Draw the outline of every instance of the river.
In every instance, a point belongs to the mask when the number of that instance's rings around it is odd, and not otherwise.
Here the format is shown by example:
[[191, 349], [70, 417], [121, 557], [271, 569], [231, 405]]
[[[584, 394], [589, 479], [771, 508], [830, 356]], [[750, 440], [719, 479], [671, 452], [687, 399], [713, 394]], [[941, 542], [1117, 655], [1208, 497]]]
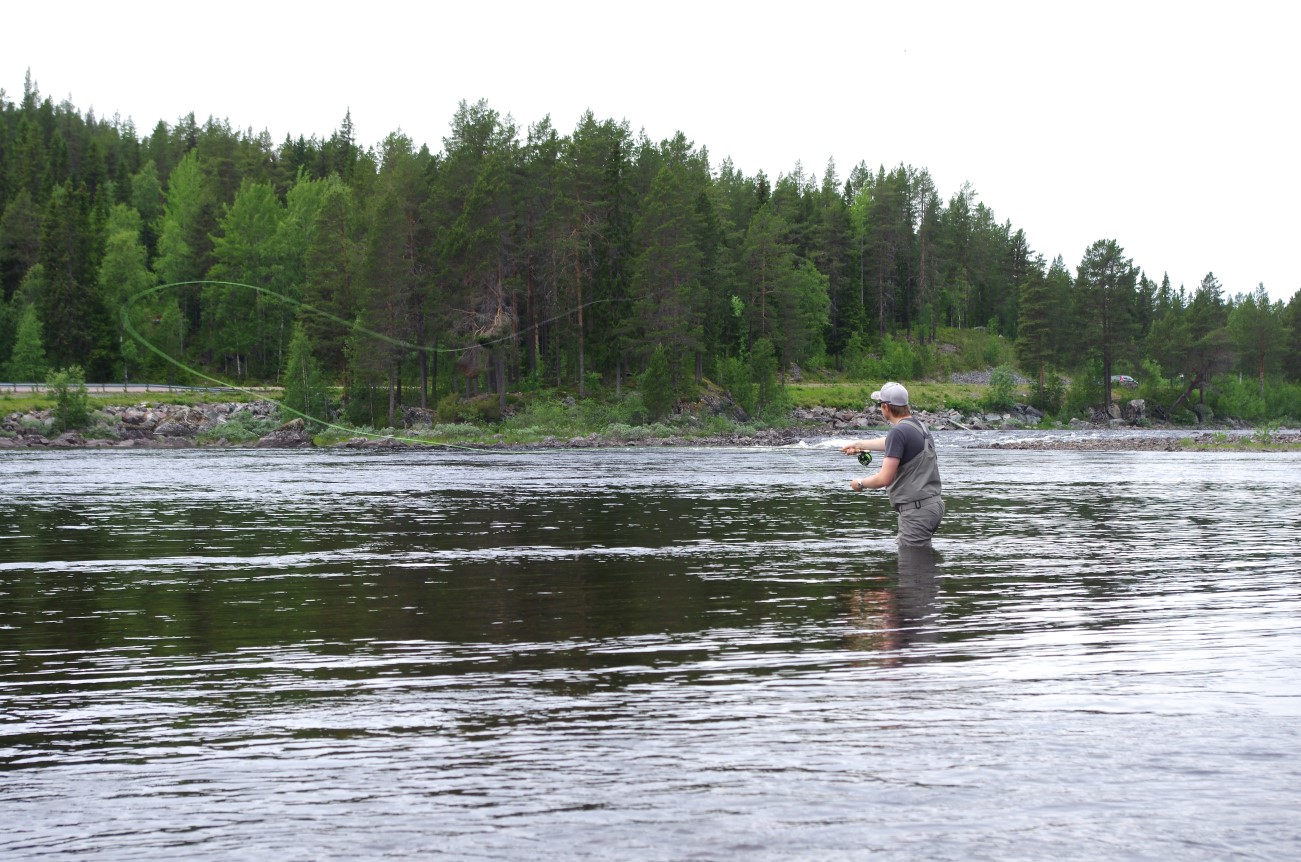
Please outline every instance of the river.
[[826, 441], [782, 449], [630, 449], [528, 452], [307, 450], [0, 452], [0, 858], [105, 860], [678, 859], [1203, 860], [1291, 858], [1301, 842], [1301, 453], [1012, 451], [978, 448], [982, 435], [938, 436], [949, 512], [932, 553], [899, 555], [885, 499], [846, 489], [861, 468]]

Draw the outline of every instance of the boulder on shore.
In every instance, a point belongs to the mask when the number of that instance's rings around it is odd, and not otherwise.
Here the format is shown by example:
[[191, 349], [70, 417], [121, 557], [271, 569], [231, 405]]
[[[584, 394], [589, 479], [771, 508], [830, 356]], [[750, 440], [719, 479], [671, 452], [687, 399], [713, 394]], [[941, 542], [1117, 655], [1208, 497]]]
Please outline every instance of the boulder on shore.
[[254, 448], [309, 448], [315, 446], [302, 418], [295, 418], [260, 439], [254, 444]]

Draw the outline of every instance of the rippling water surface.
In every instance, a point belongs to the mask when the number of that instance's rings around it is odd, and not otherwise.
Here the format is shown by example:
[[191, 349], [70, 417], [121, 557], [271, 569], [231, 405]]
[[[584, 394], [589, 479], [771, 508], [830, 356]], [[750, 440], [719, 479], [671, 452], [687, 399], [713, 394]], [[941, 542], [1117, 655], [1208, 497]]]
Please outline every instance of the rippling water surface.
[[880, 497], [846, 491], [858, 467], [828, 444], [781, 450], [662, 449], [533, 453], [296, 451], [4, 452], [0, 465], [0, 857], [159, 860], [537, 859], [1284, 859], [1301, 848], [1301, 464], [1296, 453], [1026, 452], [966, 448], [972, 437], [940, 437], [949, 514], [932, 555], [896, 551], [893, 515]]

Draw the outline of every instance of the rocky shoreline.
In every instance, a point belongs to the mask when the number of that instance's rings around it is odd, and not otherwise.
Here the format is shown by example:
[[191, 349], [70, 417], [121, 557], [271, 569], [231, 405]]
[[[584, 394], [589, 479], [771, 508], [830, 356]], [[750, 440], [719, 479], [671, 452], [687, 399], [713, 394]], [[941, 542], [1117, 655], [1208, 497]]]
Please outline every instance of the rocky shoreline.
[[[188, 406], [144, 403], [125, 407], [110, 406], [96, 412], [96, 421], [86, 430], [50, 434], [51, 410], [10, 413], [0, 419], [0, 449], [171, 449], [205, 447], [272, 448], [313, 448], [315, 444], [302, 419], [279, 423], [277, 405], [268, 401], [241, 403], [219, 403]], [[749, 434], [631, 438], [598, 434], [566, 438], [549, 437], [527, 445], [499, 443], [450, 444], [420, 443], [388, 437], [360, 436], [330, 444], [331, 448], [371, 449], [460, 448], [489, 449], [701, 446], [732, 447], [792, 445], [810, 437], [869, 435], [883, 432], [888, 426], [878, 408], [871, 406], [861, 411], [819, 407], [795, 409], [791, 427], [765, 429]], [[1110, 414], [1098, 414], [1091, 423], [1075, 419], [1067, 430], [1087, 431], [1122, 430], [1134, 432], [1098, 438], [1085, 435], [1036, 439], [1022, 435], [976, 444], [982, 448], [1174, 451], [1193, 445], [1225, 445], [1225, 430], [1243, 430], [1245, 426], [1229, 424], [1220, 429], [1186, 429], [1149, 422], [1140, 402], [1134, 401]], [[1008, 431], [1035, 427], [1043, 416], [1022, 405], [1011, 412], [964, 415], [954, 410], [934, 412], [916, 410], [915, 415], [934, 431]], [[1301, 434], [1291, 431], [1271, 433], [1268, 442], [1286, 448], [1301, 445]]]

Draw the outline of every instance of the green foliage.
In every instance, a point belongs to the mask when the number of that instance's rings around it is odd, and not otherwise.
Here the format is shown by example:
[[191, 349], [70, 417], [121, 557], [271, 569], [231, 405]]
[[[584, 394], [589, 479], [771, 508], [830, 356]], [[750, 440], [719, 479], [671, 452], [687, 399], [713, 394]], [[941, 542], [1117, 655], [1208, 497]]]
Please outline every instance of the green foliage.
[[[516, 439], [534, 439], [542, 435], [579, 436], [594, 433], [606, 434], [608, 429], [614, 427], [640, 428], [651, 425], [649, 412], [643, 402], [641, 393], [629, 392], [619, 399], [605, 401], [592, 398], [576, 400], [571, 398], [541, 397], [528, 402], [501, 423], [501, 432]], [[653, 430], [644, 433], [649, 436], [665, 436]], [[619, 432], [630, 434], [629, 439], [642, 434], [638, 432]]]
[[716, 373], [719, 386], [726, 390], [736, 405], [747, 415], [751, 415], [755, 412], [758, 393], [758, 388], [752, 380], [749, 365], [738, 357], [728, 357], [719, 361]]
[[870, 352], [870, 345], [861, 332], [855, 331], [850, 334], [841, 355], [842, 365], [847, 376], [852, 380], [865, 381], [873, 379], [879, 376], [876, 362]]
[[996, 334], [986, 340], [983, 356], [986, 363], [990, 365], [996, 365], [1001, 362], [1003, 354], [999, 340]]
[[[977, 412], [979, 405], [977, 401], [969, 398], [961, 397], [951, 397], [945, 401], [944, 407], [954, 410], [964, 414], [971, 414]], [[911, 398], [910, 392], [910, 400], [916, 400]], [[983, 403], [983, 397], [980, 402]]]
[[438, 421], [445, 424], [453, 424], [469, 421], [470, 411], [464, 406], [458, 392], [449, 392], [439, 400], [435, 408], [435, 414]]
[[343, 404], [343, 417], [347, 423], [357, 427], [374, 427], [380, 424], [387, 411], [387, 393], [382, 384], [381, 372], [374, 364], [372, 354], [367, 351], [367, 341], [360, 332], [356, 332], [345, 340], [345, 352], [348, 370], [347, 384]]
[[311, 343], [306, 331], [301, 324], [296, 324], [294, 328], [282, 377], [284, 390], [281, 403], [296, 415], [303, 417], [310, 432], [320, 431], [329, 418], [328, 389], [324, 377], [314, 356]]
[[1011, 409], [1016, 403], [1016, 396], [1017, 378], [1015, 372], [1010, 366], [1002, 365], [992, 370], [990, 378], [990, 387], [981, 403], [984, 409], [992, 411], [1002, 411]]
[[1268, 422], [1254, 429], [1253, 438], [1258, 444], [1267, 445], [1273, 443], [1275, 439], [1275, 435], [1281, 426], [1279, 422]]
[[867, 382], [877, 382], [888, 379], [903, 380], [919, 380], [928, 375], [938, 364], [934, 348], [930, 345], [909, 341], [902, 337], [889, 337], [882, 340], [875, 356], [868, 341], [862, 334], [855, 332], [849, 336], [842, 357], [842, 364], [849, 379]]
[[1100, 362], [1093, 362], [1084, 371], [1074, 376], [1068, 389], [1062, 411], [1068, 415], [1077, 416], [1102, 406], [1105, 396]]
[[[939, 328], [932, 350], [947, 358], [946, 372], [982, 371], [987, 368], [1014, 363], [1014, 357], [1011, 345], [997, 335], [992, 335], [983, 329]], [[941, 364], [937, 358], [932, 365]]]
[[1065, 379], [1054, 371], [1045, 371], [1042, 386], [1036, 378], [1030, 401], [1031, 405], [1048, 416], [1054, 416], [1060, 413], [1066, 398], [1067, 388]]
[[[438, 422], [446, 424], [485, 423], [500, 423], [507, 417], [503, 412], [500, 399], [496, 396], [491, 394], [465, 398], [453, 392], [441, 397], [435, 408], [435, 415]], [[516, 394], [506, 398], [506, 409], [508, 413], [517, 412], [523, 408], [524, 403]]]
[[652, 419], [657, 420], [666, 416], [672, 409], [676, 401], [667, 354], [662, 346], [658, 346], [653, 354], [646, 370], [641, 377], [640, 386], [643, 401]]
[[1208, 389], [1207, 402], [1218, 416], [1233, 418], [1249, 422], [1257, 422], [1273, 418], [1270, 413], [1265, 395], [1261, 393], [1256, 381], [1251, 378], [1240, 378], [1235, 375], [1222, 375], [1216, 379], [1213, 387]]
[[246, 409], [239, 409], [230, 413], [223, 422], [218, 423], [199, 433], [198, 442], [211, 443], [222, 440], [235, 444], [254, 441], [266, 436], [280, 426], [282, 420], [276, 415], [261, 417]]
[[789, 408], [789, 400], [779, 379], [776, 352], [772, 342], [767, 339], [759, 339], [755, 344], [750, 357], [751, 380], [756, 387], [756, 413], [767, 418], [783, 413]]
[[16, 341], [16, 333], [20, 309], [0, 298], [0, 378], [5, 376], [7, 369], [7, 358], [11, 357]]
[[1294, 428], [1296, 423], [1301, 422], [1301, 383], [1295, 383], [1273, 380], [1267, 385], [1265, 394], [1267, 415], [1274, 421], [1288, 421]]
[[926, 363], [924, 349], [905, 340], [897, 338], [890, 338], [884, 344], [878, 376], [893, 380], [914, 380], [924, 376]]
[[18, 323], [13, 351], [5, 370], [9, 380], [16, 382], [34, 382], [42, 380], [46, 376], [47, 368], [42, 336], [42, 326], [35, 306], [27, 305], [23, 310]]
[[45, 381], [49, 394], [55, 402], [53, 418], [56, 428], [61, 431], [85, 428], [89, 423], [88, 393], [85, 383], [84, 373], [80, 366], [74, 365], [48, 374]]
[[[394, 424], [398, 397], [426, 372], [438, 391], [488, 392], [500, 402], [521, 386], [541, 396], [549, 386], [592, 395], [665, 344], [674, 397], [682, 399], [699, 369], [711, 368], [749, 413], [779, 416], [783, 397], [755, 343], [768, 340], [780, 371], [797, 364], [809, 379], [836, 375], [871, 386], [889, 378], [915, 382], [1012, 364], [1013, 346], [1028, 378], [1051, 366], [1081, 381], [1090, 358], [1110, 372], [1152, 359], [1165, 373], [1142, 372], [1140, 395], [1171, 406], [1190, 382], [1226, 416], [1297, 409], [1278, 377], [1301, 381], [1301, 293], [1285, 307], [1258, 290], [1229, 300], [1210, 272], [1191, 296], [1141, 278], [1114, 239], [1092, 244], [1074, 274], [1060, 257], [1048, 264], [967, 185], [944, 199], [925, 169], [857, 167], [843, 182], [831, 167], [817, 184], [800, 169], [775, 181], [710, 164], [707, 150], [679, 136], [660, 143], [634, 137], [629, 124], [585, 115], [569, 134], [541, 122], [526, 133], [484, 102], [460, 105], [439, 153], [395, 132], [373, 151], [359, 145], [349, 116], [333, 136], [275, 143], [222, 121], [158, 123], [144, 140], [49, 100], [10, 102], [0, 95], [5, 175], [0, 181], [0, 287], [12, 313], [0, 321], [0, 360], [12, 364], [18, 345], [19, 309], [37, 306], [46, 365], [18, 357], [39, 381], [49, 366], [80, 365], [92, 379], [176, 380], [178, 367], [122, 338], [116, 309], [147, 285], [214, 277], [249, 283], [306, 301], [301, 319], [327, 382], [346, 385], [347, 420], [359, 425]], [[205, 373], [264, 382], [284, 371], [294, 308], [245, 289], [187, 287], [134, 303], [132, 325], [166, 355]], [[1232, 369], [1251, 379], [1256, 395], [1210, 384]], [[1060, 399], [1051, 379], [1035, 401], [1046, 408]], [[662, 411], [664, 392], [650, 392], [641, 409]], [[479, 341], [493, 360], [455, 351]], [[358, 321], [384, 337], [361, 336], [343, 321]], [[1078, 384], [1066, 401], [1096, 400]], [[495, 413], [486, 405], [462, 410], [480, 419]]]

